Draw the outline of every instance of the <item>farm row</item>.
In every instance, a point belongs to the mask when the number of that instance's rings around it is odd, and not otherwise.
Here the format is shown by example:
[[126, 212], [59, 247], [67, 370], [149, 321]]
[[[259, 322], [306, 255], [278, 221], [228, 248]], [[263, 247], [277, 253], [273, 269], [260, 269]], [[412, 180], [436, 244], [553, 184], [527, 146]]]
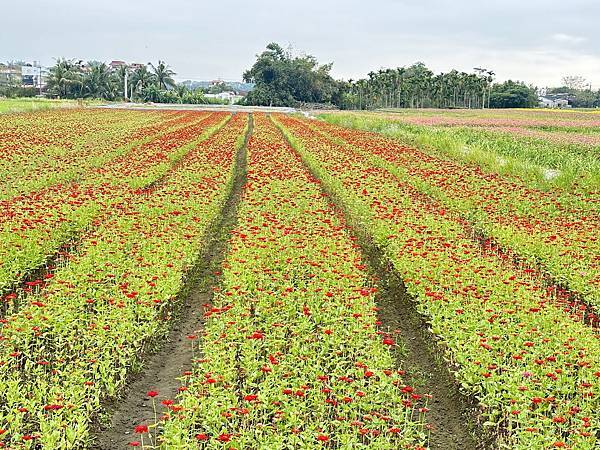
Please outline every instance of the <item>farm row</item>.
[[593, 112], [521, 110], [497, 111], [479, 111], [404, 110], [391, 113], [327, 114], [321, 116], [328, 122], [360, 129], [380, 132], [410, 146], [426, 147], [440, 156], [475, 164], [510, 177], [517, 177], [527, 181], [529, 185], [545, 189], [558, 189], [577, 192], [584, 195], [597, 194], [600, 187], [600, 161], [597, 156], [600, 145], [600, 135], [599, 131], [600, 114]]
[[[125, 391], [128, 380], [165, 337], [185, 296], [192, 271], [197, 267], [212, 224], [222, 215], [236, 175], [248, 173], [212, 302], [193, 306], [204, 313], [204, 329], [181, 345], [197, 345], [199, 350], [175, 400], [148, 393], [167, 410], [160, 422], [139, 424], [132, 446], [172, 448], [426, 448], [432, 441], [427, 411], [436, 406], [396, 364], [404, 346], [396, 333], [381, 327], [377, 301], [378, 280], [369, 269], [356, 237], [370, 240], [400, 278], [434, 337], [430, 345], [443, 356], [466, 400], [478, 403], [471, 424], [506, 448], [596, 448], [600, 427], [600, 346], [596, 319], [599, 283], [596, 197], [546, 191], [423, 151], [405, 148], [379, 135], [283, 115], [136, 112], [78, 111], [45, 111], [34, 124], [25, 114], [1, 125], [0, 163], [9, 178], [27, 167], [23, 180], [3, 183], [0, 271], [2, 306], [0, 321], [0, 448], [93, 448], [96, 428], [108, 401]], [[60, 133], [52, 131], [58, 117], [63, 123]], [[240, 151], [247, 155], [246, 167], [240, 167]]]

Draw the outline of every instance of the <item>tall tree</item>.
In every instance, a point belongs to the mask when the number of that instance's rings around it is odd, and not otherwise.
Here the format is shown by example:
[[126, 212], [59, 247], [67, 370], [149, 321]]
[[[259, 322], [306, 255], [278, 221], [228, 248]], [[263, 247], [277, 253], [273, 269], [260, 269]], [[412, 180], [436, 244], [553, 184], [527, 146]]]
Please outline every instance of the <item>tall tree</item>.
[[131, 78], [131, 92], [133, 98], [133, 94], [136, 94], [141, 97], [143, 94], [144, 89], [150, 86], [155, 83], [155, 78], [154, 74], [149, 71], [145, 65], [137, 68], [133, 71]]
[[528, 108], [536, 106], [538, 101], [536, 90], [532, 87], [527, 86], [521, 82], [516, 82], [509, 80], [503, 83], [494, 85], [491, 92], [490, 104], [492, 108]]
[[80, 87], [82, 82], [81, 67], [81, 63], [74, 60], [62, 59], [58, 59], [55, 65], [50, 68], [48, 78], [48, 91], [52, 94], [63, 98], [67, 98], [76, 96], [78, 92], [81, 93]]
[[244, 73], [244, 81], [255, 83], [255, 87], [248, 95], [245, 100], [245, 104], [277, 106], [293, 106], [303, 102], [310, 103], [328, 103], [341, 100], [339, 83], [330, 76], [331, 64], [320, 65], [314, 57], [310, 55], [293, 56], [290, 50], [286, 51], [278, 43], [270, 43], [264, 52], [257, 56], [257, 60], [251, 68]]
[[176, 73], [163, 61], [159, 60], [157, 65], [150, 64], [153, 70], [154, 75], [159, 89], [164, 89], [173, 88], [176, 84], [173, 78]]
[[83, 78], [84, 95], [88, 97], [110, 99], [113, 97], [113, 86], [116, 80], [111, 75], [110, 69], [105, 62], [92, 61], [87, 63], [87, 72]]

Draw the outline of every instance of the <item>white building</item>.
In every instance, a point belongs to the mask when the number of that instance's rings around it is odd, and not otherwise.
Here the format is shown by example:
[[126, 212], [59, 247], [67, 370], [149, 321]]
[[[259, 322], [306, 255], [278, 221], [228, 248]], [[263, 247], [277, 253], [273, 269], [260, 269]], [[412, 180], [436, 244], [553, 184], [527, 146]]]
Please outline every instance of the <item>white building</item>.
[[568, 100], [563, 98], [551, 98], [543, 96], [539, 96], [539, 106], [546, 108], [570, 108]]
[[243, 98], [241, 95], [238, 95], [234, 92], [228, 91], [230, 92], [223, 92], [215, 94], [205, 94], [206, 99], [207, 98], [215, 98], [228, 103], [231, 104], [237, 103], [239, 100]]

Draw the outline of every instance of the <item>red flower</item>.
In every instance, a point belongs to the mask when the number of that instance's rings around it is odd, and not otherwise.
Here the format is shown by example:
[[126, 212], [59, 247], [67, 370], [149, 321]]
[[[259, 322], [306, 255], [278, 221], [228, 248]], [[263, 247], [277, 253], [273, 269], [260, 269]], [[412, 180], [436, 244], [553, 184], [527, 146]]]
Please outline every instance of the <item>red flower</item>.
[[139, 447], [141, 445], [140, 442], [136, 441], [133, 441], [129, 443], [128, 446], [135, 447]]
[[254, 339], [259, 340], [264, 338], [264, 334], [263, 333], [259, 331], [256, 331], [252, 333], [253, 334], [249, 336], [248, 339]]
[[137, 433], [141, 434], [148, 433], [148, 426], [146, 425], [139, 425], [135, 427], [134, 432]]
[[231, 434], [223, 433], [224, 434], [220, 434], [217, 439], [222, 442], [228, 442], [230, 441], [232, 436]]
[[153, 398], [157, 396], [158, 396], [159, 393], [156, 391], [148, 391], [147, 396]]
[[205, 441], [209, 439], [209, 435], [204, 433], [199, 433], [195, 436], [197, 440], [201, 441]]

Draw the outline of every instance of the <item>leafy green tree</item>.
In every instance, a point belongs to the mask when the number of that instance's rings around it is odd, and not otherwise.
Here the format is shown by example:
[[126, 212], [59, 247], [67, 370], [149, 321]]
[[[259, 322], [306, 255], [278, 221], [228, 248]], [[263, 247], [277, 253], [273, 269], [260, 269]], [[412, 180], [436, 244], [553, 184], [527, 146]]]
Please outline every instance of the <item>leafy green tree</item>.
[[521, 82], [517, 82], [510, 80], [503, 83], [494, 85], [491, 91], [490, 102], [490, 106], [493, 108], [528, 108], [535, 107], [538, 102], [536, 91], [533, 87], [530, 87]]
[[338, 83], [330, 76], [331, 64], [319, 65], [315, 57], [310, 55], [294, 56], [276, 43], [269, 43], [264, 52], [257, 56], [257, 60], [252, 67], [244, 73], [243, 77], [246, 82], [255, 83], [255, 87], [246, 97], [245, 104], [254, 105], [283, 106], [292, 106], [302, 103], [330, 103], [340, 97], [340, 88]]
[[88, 69], [86, 74], [83, 77], [83, 88], [85, 97], [111, 99], [114, 97], [116, 81], [117, 81], [112, 75], [110, 69], [105, 62], [92, 61], [87, 64]]
[[55, 65], [49, 70], [48, 83], [48, 91], [53, 95], [64, 98], [74, 98], [81, 95], [82, 91], [83, 83], [81, 67], [81, 63], [74, 60], [62, 59], [58, 59]]

